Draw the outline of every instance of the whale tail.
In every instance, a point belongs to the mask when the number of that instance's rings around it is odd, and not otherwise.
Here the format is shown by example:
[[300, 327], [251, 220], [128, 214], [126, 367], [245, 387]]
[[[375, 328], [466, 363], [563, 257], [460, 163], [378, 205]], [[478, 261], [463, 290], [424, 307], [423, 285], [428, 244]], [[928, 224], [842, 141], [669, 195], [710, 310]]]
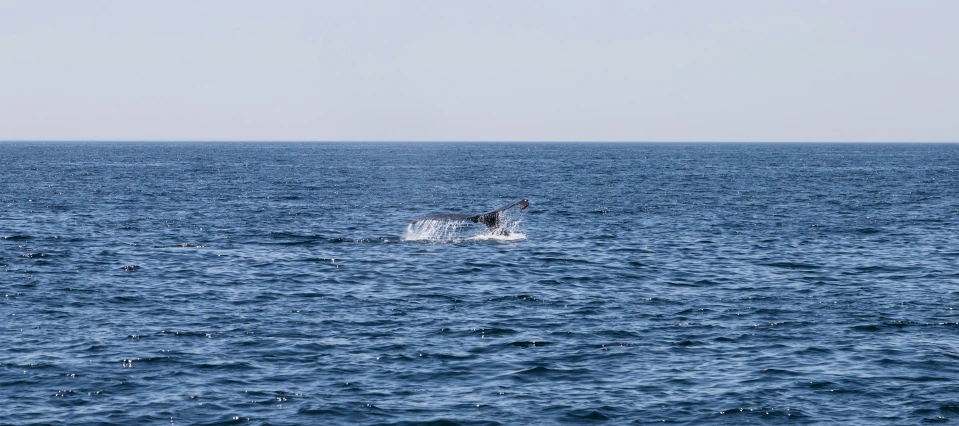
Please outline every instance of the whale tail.
[[503, 223], [509, 209], [518, 206], [520, 210], [524, 210], [529, 207], [529, 203], [528, 199], [521, 199], [521, 200], [511, 203], [492, 211], [476, 215], [460, 214], [434, 214], [425, 216], [412, 220], [411, 224], [426, 220], [441, 221], [470, 221], [474, 223], [482, 223], [487, 226], [492, 233], [498, 235], [509, 235], [508, 231], [504, 228]]

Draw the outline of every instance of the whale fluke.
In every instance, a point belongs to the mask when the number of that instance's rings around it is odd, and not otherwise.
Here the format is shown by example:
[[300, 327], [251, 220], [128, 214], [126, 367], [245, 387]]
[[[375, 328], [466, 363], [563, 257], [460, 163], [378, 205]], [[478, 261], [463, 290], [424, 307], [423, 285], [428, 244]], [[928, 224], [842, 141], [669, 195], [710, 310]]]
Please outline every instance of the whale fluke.
[[521, 199], [521, 200], [511, 203], [492, 211], [476, 215], [464, 214], [453, 214], [449, 213], [433, 214], [417, 218], [409, 223], [416, 224], [417, 222], [430, 220], [435, 221], [470, 221], [476, 223], [484, 223], [494, 234], [508, 235], [508, 233], [501, 225], [502, 220], [509, 209], [519, 205], [520, 210], [524, 210], [529, 207], [529, 203], [527, 199]]

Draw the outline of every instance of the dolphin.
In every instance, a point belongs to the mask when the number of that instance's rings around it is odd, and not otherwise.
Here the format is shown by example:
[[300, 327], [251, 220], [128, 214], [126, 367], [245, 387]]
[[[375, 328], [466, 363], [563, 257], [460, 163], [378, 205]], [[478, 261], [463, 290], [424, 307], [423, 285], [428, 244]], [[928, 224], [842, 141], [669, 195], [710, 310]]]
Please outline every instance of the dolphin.
[[435, 221], [470, 221], [474, 223], [484, 223], [494, 234], [503, 235], [508, 235], [508, 232], [500, 225], [508, 209], [518, 205], [522, 211], [529, 207], [528, 199], [523, 199], [508, 204], [495, 210], [477, 215], [448, 213], [433, 214], [417, 218], [409, 223], [416, 224], [417, 222], [430, 220]]

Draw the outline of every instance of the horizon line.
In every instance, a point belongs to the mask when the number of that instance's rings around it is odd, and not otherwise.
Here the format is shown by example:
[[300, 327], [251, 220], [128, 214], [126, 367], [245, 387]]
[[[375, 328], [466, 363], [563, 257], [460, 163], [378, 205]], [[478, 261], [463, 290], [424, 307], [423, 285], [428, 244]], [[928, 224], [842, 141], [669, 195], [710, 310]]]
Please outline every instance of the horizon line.
[[362, 140], [358, 139], [336, 140], [308, 140], [304, 139], [276, 140], [238, 139], [0, 139], [0, 143], [529, 143], [533, 144], [542, 143], [580, 143], [641, 144], [645, 143], [656, 144], [679, 143], [706, 144], [739, 143], [746, 144], [753, 143], [800, 144], [804, 143], [815, 144], [957, 144], [959, 140], [951, 141], [864, 141], [780, 140], [761, 141], [753, 140], [738, 141], [732, 140], [692, 140], [688, 141], [670, 140], [661, 141], [651, 140]]

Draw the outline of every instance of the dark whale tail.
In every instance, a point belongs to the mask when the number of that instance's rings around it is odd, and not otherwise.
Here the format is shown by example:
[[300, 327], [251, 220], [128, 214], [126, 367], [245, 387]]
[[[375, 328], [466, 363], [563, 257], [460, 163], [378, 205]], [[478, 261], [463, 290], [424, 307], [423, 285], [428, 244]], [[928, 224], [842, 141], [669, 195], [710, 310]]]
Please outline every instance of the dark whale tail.
[[474, 223], [482, 223], [488, 227], [493, 233], [497, 234], [508, 235], [508, 233], [502, 226], [502, 221], [505, 216], [507, 211], [512, 207], [519, 206], [521, 211], [529, 207], [529, 203], [527, 199], [522, 199], [489, 212], [476, 215], [462, 214], [434, 214], [425, 216], [412, 220], [411, 224], [426, 220], [439, 221], [470, 221]]

